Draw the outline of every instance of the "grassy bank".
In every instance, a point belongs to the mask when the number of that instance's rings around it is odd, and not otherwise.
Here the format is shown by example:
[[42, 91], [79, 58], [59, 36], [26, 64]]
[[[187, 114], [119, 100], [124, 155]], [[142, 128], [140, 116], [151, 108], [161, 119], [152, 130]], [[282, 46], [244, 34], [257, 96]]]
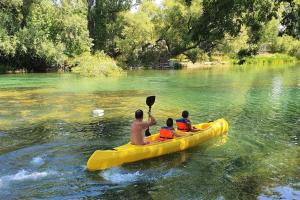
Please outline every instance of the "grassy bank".
[[[120, 67], [116, 64], [116, 61], [102, 52], [99, 52], [93, 55], [89, 53], [85, 53], [70, 59], [65, 62], [67, 71], [70, 69], [71, 72], [82, 76], [93, 77], [114, 77], [123, 75], [127, 72]], [[262, 54], [251, 57], [245, 59], [244, 65], [250, 65], [263, 66], [274, 65], [291, 64], [299, 62], [298, 58], [284, 54], [277, 54]], [[175, 64], [179, 63], [181, 67], [186, 68], [207, 68], [218, 67], [223, 66], [238, 65], [238, 60], [234, 59], [230, 59], [230, 57], [225, 55], [222, 56], [218, 55], [219, 56], [214, 56], [210, 59], [201, 61], [195, 63], [185, 60], [181, 61], [177, 59], [171, 59]], [[0, 73], [27, 73], [23, 70], [17, 70], [4, 65], [0, 65]]]
[[[244, 63], [242, 65], [247, 65], [266, 66], [275, 65], [292, 64], [296, 63], [300, 61], [296, 57], [285, 54], [282, 54], [277, 53], [273, 54], [261, 54], [254, 56], [246, 58], [245, 59]], [[208, 68], [224, 66], [236, 65], [240, 65], [238, 59], [233, 59], [229, 56], [225, 55], [216, 55], [218, 56], [213, 55], [210, 60], [199, 61], [195, 63], [189, 62], [181, 62], [184, 67], [191, 68]]]
[[285, 54], [281, 54], [275, 53], [277, 54], [261, 54], [256, 56], [250, 57], [245, 59], [244, 65], [277, 65], [291, 63], [296, 63], [300, 61], [295, 57]]

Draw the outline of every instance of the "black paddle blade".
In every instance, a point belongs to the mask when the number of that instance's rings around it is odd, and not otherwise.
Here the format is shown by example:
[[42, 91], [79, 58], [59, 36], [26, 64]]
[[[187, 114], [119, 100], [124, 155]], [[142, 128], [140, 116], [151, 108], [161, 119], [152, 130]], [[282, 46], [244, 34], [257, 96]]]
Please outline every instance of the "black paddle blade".
[[145, 134], [146, 137], [151, 136], [151, 134], [149, 130], [149, 129], [150, 128], [146, 129]]
[[150, 107], [154, 104], [155, 100], [155, 96], [148, 96], [146, 100], [146, 104]]

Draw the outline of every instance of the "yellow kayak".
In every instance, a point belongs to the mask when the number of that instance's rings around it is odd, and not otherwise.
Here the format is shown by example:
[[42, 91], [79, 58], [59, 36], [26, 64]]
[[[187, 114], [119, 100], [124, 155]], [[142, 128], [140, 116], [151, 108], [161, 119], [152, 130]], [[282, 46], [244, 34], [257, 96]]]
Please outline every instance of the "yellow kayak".
[[195, 125], [196, 128], [201, 129], [206, 129], [201, 131], [192, 133], [190, 132], [185, 132], [177, 131], [178, 134], [182, 134], [183, 136], [168, 140], [163, 141], [159, 141], [159, 133], [153, 135], [146, 138], [146, 140], [153, 143], [146, 145], [133, 145], [129, 143], [115, 148], [112, 150], [97, 150], [92, 154], [87, 163], [87, 169], [90, 171], [101, 170], [112, 167], [120, 165], [126, 163], [147, 159], [164, 155], [184, 150], [204, 142], [214, 137], [221, 135], [227, 134], [228, 130], [228, 122], [224, 119], [219, 119], [213, 122]]

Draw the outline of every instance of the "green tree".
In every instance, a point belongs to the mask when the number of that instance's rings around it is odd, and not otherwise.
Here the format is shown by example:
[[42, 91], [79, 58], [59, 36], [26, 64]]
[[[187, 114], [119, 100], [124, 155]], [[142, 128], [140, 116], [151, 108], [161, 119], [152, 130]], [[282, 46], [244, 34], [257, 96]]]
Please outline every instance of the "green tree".
[[118, 26], [115, 26], [118, 17], [118, 13], [123, 12], [121, 11], [129, 10], [132, 4], [133, 0], [88, 0], [88, 24], [90, 36], [93, 40], [93, 50], [104, 50], [105, 52], [113, 54], [114, 44], [114, 40], [115, 36], [119, 34], [120, 30]]
[[177, 1], [173, 0], [165, 0], [163, 4], [163, 8], [160, 13], [161, 23], [158, 23], [157, 29], [160, 38], [165, 40], [167, 44], [171, 56], [176, 56], [185, 52], [198, 46], [198, 44], [192, 41], [191, 34], [192, 29], [193, 25], [197, 21], [199, 15], [202, 15], [202, 1], [198, 0], [192, 1], [190, 4], [185, 1], [181, 0]]
[[4, 20], [0, 24], [0, 38], [1, 42], [0, 49], [0, 56], [1, 60], [17, 67], [25, 67], [29, 70], [38, 71], [45, 71], [50, 69], [56, 69], [64, 64], [66, 57], [78, 55], [86, 51], [90, 51], [91, 43], [88, 32], [87, 25], [87, 6], [85, 1], [75, 1], [69, 0], [61, 1], [43, 0], [39, 1], [29, 0], [22, 1], [14, 1], [14, 4], [5, 4], [6, 8], [1, 4], [0, 14]]
[[276, 16], [276, 11], [278, 8], [278, 3], [272, 0], [261, 1], [257, 0], [243, 0], [239, 1], [227, 0], [203, 0], [203, 14], [201, 13], [197, 21], [192, 28], [193, 41], [197, 43], [200, 48], [208, 52], [211, 52], [227, 34], [234, 37], [238, 36], [243, 25], [247, 27], [249, 31], [249, 39], [248, 37], [249, 48], [240, 51], [240, 55], [249, 55], [258, 51], [257, 44], [261, 38], [263, 27], [267, 22], [271, 20], [273, 16]]
[[22, 1], [20, 0], [14, 0], [10, 1], [6, 0], [1, 0], [0, 3], [0, 54], [0, 58], [4, 59], [4, 57], [14, 56], [16, 51], [17, 39], [15, 36], [15, 34], [20, 28], [22, 20], [22, 12], [21, 14], [22, 6]]
[[122, 13], [119, 19], [123, 25], [123, 29], [121, 35], [116, 38], [116, 44], [121, 54], [118, 58], [119, 62], [125, 63], [132, 66], [136, 66], [140, 64], [139, 59], [139, 54], [143, 47], [148, 44], [153, 44], [157, 39], [154, 29], [154, 25], [150, 19], [145, 12], [139, 11], [135, 13], [129, 12]]
[[188, 51], [198, 47], [192, 40], [190, 32], [193, 24], [201, 10], [201, 1], [194, 1], [190, 6], [184, 1], [167, 0], [163, 2], [163, 7], [158, 7], [153, 1], [147, 0], [141, 4], [136, 12], [123, 12], [119, 17], [119, 24], [121, 24], [122, 32], [116, 39], [116, 44], [121, 54], [117, 59], [130, 65], [138, 65], [142, 63], [144, 65], [157, 65], [161, 61], [166, 61], [169, 57], [173, 57], [186, 52], [186, 56], [193, 56], [195, 55], [194, 51]]
[[273, 52], [278, 52], [277, 45], [279, 33], [280, 19], [273, 18], [265, 27], [261, 38], [260, 45], [268, 51]]
[[248, 32], [249, 34], [249, 32], [245, 26], [242, 26], [242, 27], [239, 34], [236, 36], [232, 36], [228, 34], [225, 34], [225, 36], [223, 40], [221, 41], [220, 45], [217, 46], [217, 50], [221, 52], [229, 55], [233, 57], [235, 57], [239, 51], [240, 52], [242, 49], [246, 49], [249, 48], [248, 42], [249, 38]]
[[282, 35], [285, 34], [289, 35], [295, 38], [300, 39], [300, 1], [298, 0], [290, 1], [283, 1], [283, 8], [281, 24], [284, 26], [284, 30], [281, 33]]

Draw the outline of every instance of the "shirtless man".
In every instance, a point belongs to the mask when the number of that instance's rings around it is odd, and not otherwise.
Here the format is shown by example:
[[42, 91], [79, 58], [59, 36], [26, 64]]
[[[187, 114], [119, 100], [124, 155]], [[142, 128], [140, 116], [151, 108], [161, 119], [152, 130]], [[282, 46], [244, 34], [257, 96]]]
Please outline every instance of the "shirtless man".
[[150, 143], [148, 141], [147, 143], [144, 139], [144, 131], [151, 126], [155, 125], [156, 123], [156, 121], [154, 117], [149, 112], [149, 117], [147, 122], [144, 122], [143, 119], [143, 111], [141, 110], [137, 110], [135, 113], [135, 119], [132, 124], [131, 127], [131, 134], [130, 141], [131, 139], [131, 144], [138, 145], [145, 145]]

